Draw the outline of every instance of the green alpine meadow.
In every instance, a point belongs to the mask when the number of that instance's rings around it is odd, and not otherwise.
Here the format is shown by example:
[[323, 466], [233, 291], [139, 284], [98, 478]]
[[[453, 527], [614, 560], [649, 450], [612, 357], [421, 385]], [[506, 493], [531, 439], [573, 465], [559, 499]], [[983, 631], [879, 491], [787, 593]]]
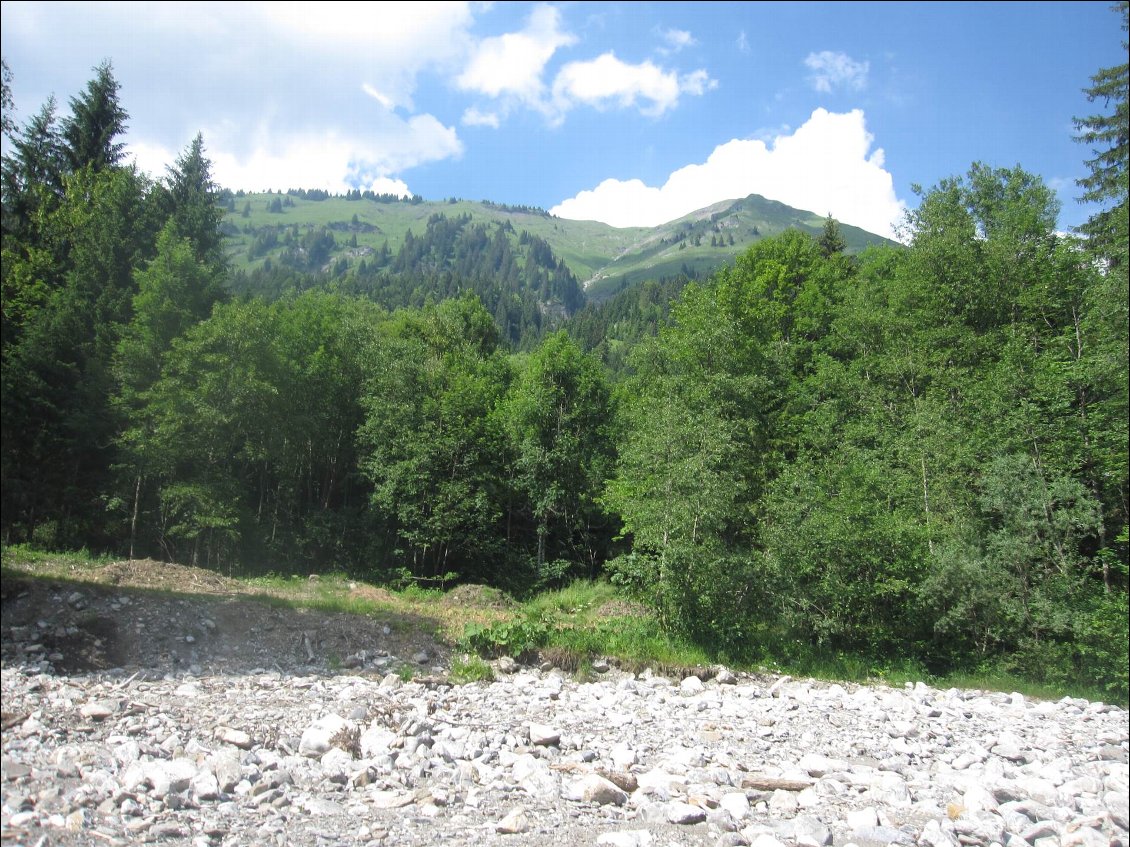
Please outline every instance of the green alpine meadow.
[[[732, 199], [655, 228], [618, 228], [489, 201], [290, 189], [251, 194], [217, 185], [203, 134], [188, 139], [174, 164], [158, 179], [123, 161], [128, 101], [107, 61], [65, 105], [49, 99], [25, 124], [11, 123], [11, 73], [5, 62], [2, 221], [2, 536], [6, 557], [68, 553], [180, 563], [253, 579], [340, 575], [428, 601], [462, 585], [485, 586], [513, 599], [508, 618], [468, 624], [461, 643], [484, 656], [553, 648], [580, 664], [606, 654], [858, 676], [897, 674], [1078, 692], [1125, 704], [1128, 696], [1128, 242], [1127, 65], [1100, 69], [1081, 86], [1075, 136], [1088, 173], [1077, 194], [1100, 208], [1079, 231], [1059, 232], [1056, 192], [1026, 169], [977, 163], [920, 191], [895, 241], [756, 195]], [[592, 604], [636, 610], [628, 616], [589, 616]], [[464, 658], [465, 675], [489, 672]]]

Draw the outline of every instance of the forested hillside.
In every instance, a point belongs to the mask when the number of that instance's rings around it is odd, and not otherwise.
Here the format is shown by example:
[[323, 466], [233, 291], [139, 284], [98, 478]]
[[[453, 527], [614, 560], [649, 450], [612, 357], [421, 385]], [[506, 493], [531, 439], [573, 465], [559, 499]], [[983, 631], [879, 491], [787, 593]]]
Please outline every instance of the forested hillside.
[[[304, 287], [322, 287], [352, 273], [393, 277], [407, 269], [390, 267], [390, 260], [415, 241], [417, 249], [404, 254], [410, 265], [419, 257], [419, 241], [429, 238], [436, 218], [459, 221], [468, 232], [484, 228], [495, 242], [502, 231], [516, 256], [525, 256], [527, 242], [547, 247], [556, 266], [577, 278], [589, 301], [601, 301], [642, 282], [679, 275], [705, 276], [762, 239], [794, 228], [819, 237], [827, 218], [755, 195], [721, 202], [657, 227], [615, 228], [599, 222], [560, 219], [540, 209], [455, 199], [437, 201], [353, 191], [343, 195], [289, 188], [286, 192], [258, 194], [220, 190], [218, 200], [226, 212], [221, 224], [227, 257], [237, 275], [247, 272], [244, 290], [272, 297], [277, 287], [275, 270], [284, 269]], [[840, 226], [848, 254], [856, 254], [867, 247], [893, 243], [853, 226]], [[463, 266], [463, 250], [476, 251], [474, 242], [446, 239], [442, 264]], [[504, 262], [490, 271], [506, 276]], [[398, 285], [394, 280], [385, 280], [383, 287]], [[428, 272], [431, 264], [416, 269]]]
[[121, 164], [126, 111], [108, 63], [61, 113], [51, 101], [22, 126], [5, 125], [11, 152], [3, 161], [2, 494], [4, 542], [101, 551], [242, 571], [346, 571], [377, 582], [486, 583], [523, 595], [579, 577], [606, 577], [654, 609], [665, 627], [734, 662], [822, 652], [912, 663], [930, 672], [1000, 669], [1059, 683], [1082, 680], [1127, 697], [1128, 477], [1127, 66], [1099, 71], [1081, 102], [1078, 135], [1090, 175], [1080, 190], [1103, 208], [1078, 236], [1058, 233], [1056, 195], [1030, 172], [980, 163], [923, 191], [906, 222], [907, 242], [851, 252], [836, 221], [762, 237], [714, 273], [660, 274], [599, 304], [586, 304], [577, 276], [542, 234], [459, 213], [430, 215], [424, 229], [313, 284], [330, 259], [326, 231], [279, 228], [286, 259], [235, 269], [224, 243], [232, 195], [213, 183], [203, 137], [197, 136], [158, 181]]
[[335, 241], [328, 228], [309, 229], [300, 237], [297, 226], [285, 233], [283, 244], [288, 244], [279, 262], [269, 260], [251, 270], [233, 272], [229, 286], [238, 296], [271, 299], [318, 288], [348, 296], [359, 296], [390, 309], [416, 307], [473, 292], [497, 322], [505, 340], [516, 348], [527, 348], [548, 331], [559, 326], [584, 303], [584, 292], [574, 276], [543, 239], [524, 231], [516, 233], [511, 223], [473, 223], [469, 213], [453, 218], [435, 212], [419, 237], [409, 229], [395, 253], [385, 243], [380, 250], [354, 249], [355, 266], [342, 256], [331, 274], [322, 271]]

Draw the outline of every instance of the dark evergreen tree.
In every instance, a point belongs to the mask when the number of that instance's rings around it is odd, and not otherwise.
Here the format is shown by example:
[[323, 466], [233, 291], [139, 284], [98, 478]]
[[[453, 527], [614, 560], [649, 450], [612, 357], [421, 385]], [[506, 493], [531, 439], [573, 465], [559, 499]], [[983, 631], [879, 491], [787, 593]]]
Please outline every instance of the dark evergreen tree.
[[107, 60], [95, 68], [96, 76], [88, 84], [84, 92], [70, 99], [71, 115], [63, 122], [62, 133], [67, 164], [72, 172], [89, 166], [99, 170], [118, 165], [121, 159], [124, 143], [118, 140], [127, 127], [128, 114], [119, 101], [119, 84], [113, 75], [111, 63]]
[[[1127, 428], [1130, 417], [1130, 386], [1126, 368], [1130, 355], [1130, 212], [1130, 107], [1128, 103], [1130, 74], [1127, 63], [1098, 71], [1085, 91], [1090, 102], [1102, 101], [1110, 112], [1077, 119], [1078, 141], [1091, 147], [1094, 157], [1086, 162], [1091, 174], [1078, 182], [1085, 191], [1080, 200], [1105, 205], [1079, 229], [1088, 237], [1087, 248], [1099, 261], [1104, 271], [1087, 292], [1085, 304], [1074, 321], [1076, 360], [1076, 406], [1089, 431], [1086, 472], [1093, 494], [1104, 503], [1105, 522], [1100, 544], [1106, 586], [1125, 585], [1130, 558], [1128, 485]], [[1123, 0], [1113, 8], [1120, 14], [1122, 33], [1130, 32], [1130, 3]], [[1123, 38], [1123, 51], [1129, 46]]]
[[25, 248], [34, 238], [31, 231], [35, 214], [39, 209], [47, 209], [57, 203], [61, 194], [65, 160], [56, 120], [56, 103], [52, 96], [22, 129], [14, 130], [10, 135], [12, 154], [3, 157], [2, 196], [2, 208], [3, 232], [5, 237], [14, 236]]
[[11, 88], [12, 74], [5, 58], [0, 60], [0, 133], [6, 136], [10, 136], [15, 128], [14, 120], [12, 116], [14, 109], [14, 100]]
[[197, 258], [219, 269], [224, 265], [223, 238], [220, 224], [224, 216], [224, 209], [218, 201], [218, 188], [211, 176], [211, 163], [205, 155], [203, 136], [199, 133], [168, 170], [166, 184], [171, 208], [169, 212], [175, 236], [189, 240]]
[[[1128, 189], [1130, 185], [1130, 106], [1128, 100], [1130, 85], [1130, 65], [1124, 64], [1102, 69], [1092, 79], [1092, 85], [1083, 91], [1090, 102], [1102, 101], [1105, 107], [1113, 111], [1076, 119], [1077, 140], [1092, 147], [1094, 157], [1086, 162], [1091, 173], [1078, 182], [1084, 190], [1082, 201], [1113, 205], [1092, 216], [1080, 229], [1091, 238], [1096, 248], [1112, 262], [1123, 266], [1127, 265], [1128, 235]], [[1130, 31], [1130, 2], [1123, 0], [1114, 7], [1121, 16], [1121, 28], [1124, 33]], [[1130, 44], [1123, 40], [1123, 50], [1130, 48]]]
[[843, 253], [846, 249], [846, 242], [843, 237], [838, 223], [830, 213], [825, 220], [822, 233], [819, 239], [820, 250], [826, 258], [836, 254]]

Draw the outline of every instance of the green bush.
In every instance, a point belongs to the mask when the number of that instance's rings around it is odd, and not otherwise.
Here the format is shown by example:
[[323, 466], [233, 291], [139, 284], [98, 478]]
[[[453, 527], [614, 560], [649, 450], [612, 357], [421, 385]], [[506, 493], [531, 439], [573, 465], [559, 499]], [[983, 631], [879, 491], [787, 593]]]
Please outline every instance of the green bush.
[[547, 618], [527, 614], [521, 617], [487, 626], [476, 623], [466, 623], [463, 634], [458, 643], [460, 649], [483, 656], [494, 658], [505, 655], [517, 658], [530, 654], [546, 644], [550, 633], [550, 624]]

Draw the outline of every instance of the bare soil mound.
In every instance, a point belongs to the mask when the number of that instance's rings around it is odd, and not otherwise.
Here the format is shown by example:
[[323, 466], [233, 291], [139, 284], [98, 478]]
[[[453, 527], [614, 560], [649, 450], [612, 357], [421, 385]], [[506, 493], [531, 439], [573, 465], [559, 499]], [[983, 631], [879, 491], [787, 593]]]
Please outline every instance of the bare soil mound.
[[237, 581], [200, 569], [149, 561], [114, 563], [79, 581], [6, 572], [3, 584], [0, 646], [3, 662], [46, 662], [59, 673], [78, 674], [115, 668], [157, 674], [179, 671], [238, 673], [259, 669], [311, 672], [363, 666], [387, 672], [407, 664], [422, 672], [446, 663], [450, 648], [436, 637], [436, 620], [404, 614], [356, 614], [290, 607], [270, 598], [254, 595]]
[[93, 581], [108, 584], [192, 594], [221, 594], [228, 595], [246, 593], [246, 587], [238, 581], [206, 569], [146, 559], [115, 562], [102, 568], [93, 574]]
[[507, 610], [517, 607], [518, 603], [508, 595], [498, 589], [483, 585], [475, 584], [465, 584], [456, 587], [444, 595], [442, 602], [447, 607], [464, 607], [486, 609]]

